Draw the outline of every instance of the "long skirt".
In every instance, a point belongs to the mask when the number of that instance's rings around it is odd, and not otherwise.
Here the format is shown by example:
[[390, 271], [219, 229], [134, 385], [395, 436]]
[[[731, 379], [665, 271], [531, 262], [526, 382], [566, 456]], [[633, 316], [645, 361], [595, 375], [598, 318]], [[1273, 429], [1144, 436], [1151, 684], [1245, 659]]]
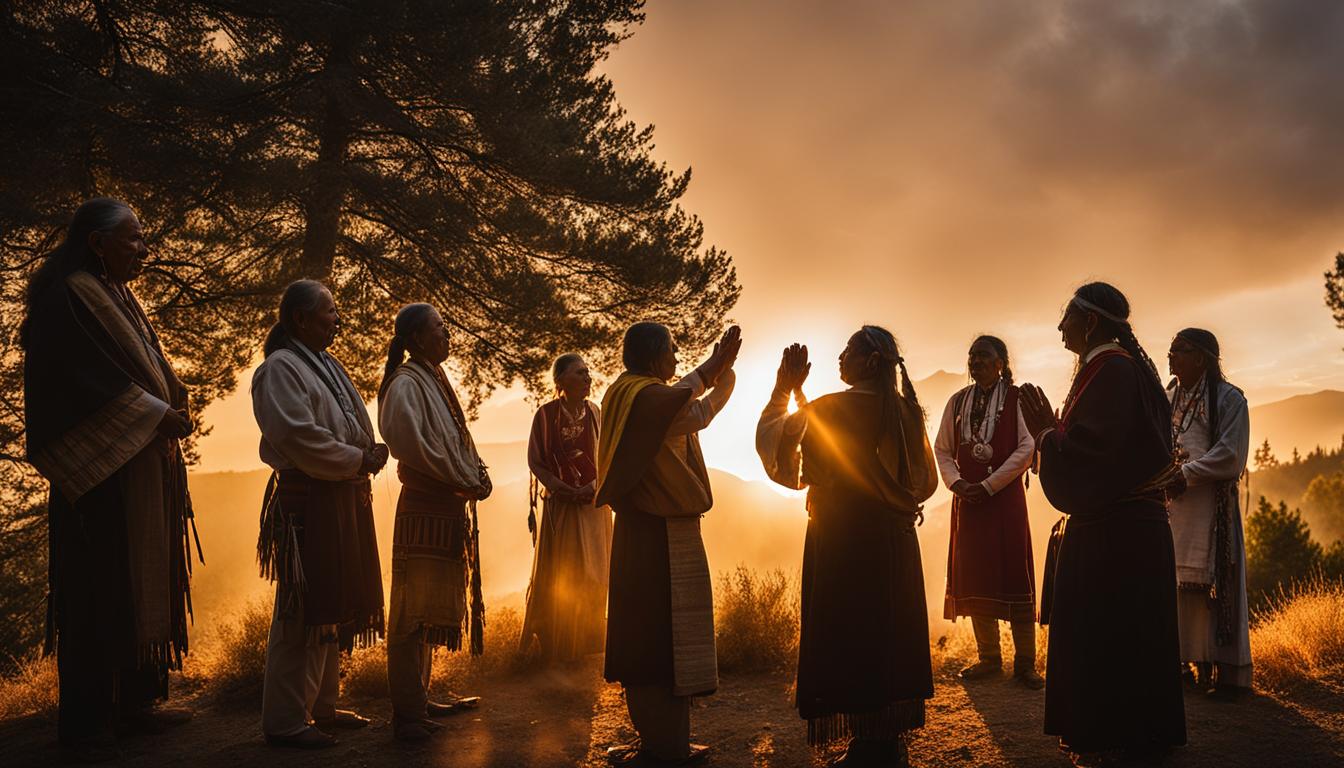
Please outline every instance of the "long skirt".
[[536, 641], [546, 659], [569, 660], [604, 651], [605, 646], [607, 589], [610, 565], [613, 522], [610, 508], [546, 498], [544, 503], [531, 581], [528, 592], [526, 614], [520, 642], [525, 651]]
[[58, 739], [62, 745], [73, 746], [101, 736], [111, 736], [117, 718], [168, 695], [168, 670], [165, 661], [141, 661], [137, 654], [134, 606], [130, 588], [131, 568], [127, 560], [126, 506], [123, 494], [123, 475], [119, 471], [71, 504], [54, 489], [48, 503], [50, 540], [51, 631], [55, 636], [60, 691], [58, 715]]
[[1174, 548], [1166, 511], [1160, 502], [1142, 500], [1124, 503], [1092, 515], [1070, 517], [1064, 530], [1053, 581], [1053, 605], [1050, 619], [1044, 730], [1077, 751], [1095, 751], [1115, 748], [1183, 745], [1186, 739], [1182, 686], [1180, 681]]
[[896, 738], [903, 732], [924, 725], [924, 701], [933, 695], [927, 610], [919, 545], [912, 518], [869, 503], [836, 501], [829, 503], [815, 494], [809, 498], [810, 518], [806, 534], [802, 578], [802, 616], [796, 701], [800, 716], [808, 721], [808, 742], [815, 745], [849, 737], [879, 740]]
[[952, 620], [959, 616], [970, 616], [1023, 622], [1035, 622], [1034, 567], [1026, 501], [1022, 484], [1019, 479], [981, 503], [967, 504], [958, 496], [953, 501], [944, 618]]

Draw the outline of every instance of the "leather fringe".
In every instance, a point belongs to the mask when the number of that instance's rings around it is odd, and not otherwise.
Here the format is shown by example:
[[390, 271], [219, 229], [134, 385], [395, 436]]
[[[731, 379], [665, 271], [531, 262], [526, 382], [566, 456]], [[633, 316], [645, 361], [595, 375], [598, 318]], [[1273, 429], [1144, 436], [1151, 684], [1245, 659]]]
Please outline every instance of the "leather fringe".
[[422, 641], [428, 645], [445, 648], [451, 651], [458, 651], [462, 648], [463, 634], [461, 626], [449, 627], [422, 625], [421, 629]]
[[485, 607], [482, 594], [481, 569], [479, 547], [479, 532], [476, 500], [472, 500], [468, 503], [471, 519], [471, 533], [469, 545], [470, 585], [470, 653], [475, 656], [483, 655], [484, 649]]
[[304, 576], [297, 531], [292, 521], [283, 511], [277, 491], [278, 473], [273, 472], [267, 483], [260, 516], [260, 527], [257, 549], [258, 564], [261, 577], [278, 584], [282, 611], [292, 611], [298, 607], [297, 601], [306, 591], [306, 580]]
[[838, 713], [808, 719], [807, 741], [809, 745], [815, 747], [850, 738], [865, 740], [894, 740], [911, 730], [922, 727], [925, 720], [924, 699], [896, 701], [878, 711], [865, 713]]

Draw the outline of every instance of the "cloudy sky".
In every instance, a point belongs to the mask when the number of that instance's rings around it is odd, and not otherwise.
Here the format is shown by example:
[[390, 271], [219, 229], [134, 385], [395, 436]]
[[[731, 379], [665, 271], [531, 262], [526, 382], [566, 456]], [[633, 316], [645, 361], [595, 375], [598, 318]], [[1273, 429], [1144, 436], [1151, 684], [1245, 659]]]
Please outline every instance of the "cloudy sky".
[[[1112, 281], [1131, 297], [1138, 336], [1161, 365], [1172, 333], [1188, 324], [1208, 327], [1223, 341], [1225, 367], [1256, 403], [1326, 388], [1344, 388], [1344, 337], [1322, 304], [1322, 275], [1344, 243], [1344, 3], [1296, 0], [1239, 2], [846, 2], [666, 0], [649, 4], [646, 20], [604, 65], [633, 121], [656, 125], [657, 156], [675, 169], [694, 169], [685, 207], [705, 221], [706, 239], [733, 255], [745, 293], [733, 316], [745, 328], [739, 392], [704, 442], [709, 462], [753, 477], [750, 431], [768, 392], [781, 345], [808, 342], [817, 361], [811, 391], [838, 387], [833, 361], [848, 334], [864, 321], [886, 325], [899, 337], [914, 376], [963, 368], [966, 344], [978, 332], [995, 332], [1008, 342], [1018, 380], [1035, 380], [1060, 397], [1073, 366], [1054, 329], [1071, 289], [1090, 278]], [[202, 444], [205, 470], [259, 466], [245, 391], [207, 412], [217, 431]], [[528, 412], [514, 390], [488, 404], [476, 429], [480, 441], [525, 440]]]

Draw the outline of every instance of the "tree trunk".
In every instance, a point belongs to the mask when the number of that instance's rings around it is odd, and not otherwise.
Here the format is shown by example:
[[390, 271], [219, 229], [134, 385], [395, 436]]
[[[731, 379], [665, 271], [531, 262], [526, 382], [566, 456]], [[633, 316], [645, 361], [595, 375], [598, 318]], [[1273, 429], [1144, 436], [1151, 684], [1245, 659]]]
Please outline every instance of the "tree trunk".
[[323, 80], [326, 93], [320, 133], [317, 159], [309, 169], [309, 180], [305, 202], [305, 234], [300, 263], [300, 277], [325, 281], [331, 276], [341, 225], [341, 215], [348, 189], [348, 182], [344, 173], [345, 156], [350, 142], [350, 121], [344, 110], [342, 92], [348, 85], [352, 67], [349, 58], [351, 46], [349, 36], [343, 35], [333, 45], [327, 57]]

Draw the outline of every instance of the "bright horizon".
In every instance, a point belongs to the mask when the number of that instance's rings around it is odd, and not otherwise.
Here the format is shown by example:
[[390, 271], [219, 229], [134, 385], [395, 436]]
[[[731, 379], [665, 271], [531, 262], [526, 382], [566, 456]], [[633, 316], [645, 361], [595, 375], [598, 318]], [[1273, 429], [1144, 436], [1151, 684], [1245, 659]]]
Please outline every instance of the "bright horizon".
[[[1344, 244], [1344, 132], [1322, 130], [1333, 91], [1328, 42], [1291, 38], [1297, 70], [1282, 66], [1281, 12], [1272, 6], [1154, 6], [1146, 12], [1055, 3], [965, 9], [859, 2], [840, 7], [758, 0], [729, 4], [684, 0], [647, 7], [647, 21], [603, 65], [632, 121], [655, 125], [656, 156], [675, 171], [694, 168], [683, 206], [705, 224], [705, 240], [732, 255], [744, 293], [729, 317], [744, 328], [737, 392], [702, 439], [708, 464], [749, 479], [764, 479], [753, 450], [755, 420], [769, 393], [780, 349], [793, 341], [809, 344], [814, 364], [807, 391], [813, 396], [840, 388], [834, 360], [849, 334], [864, 322], [884, 325], [896, 334], [915, 380], [941, 370], [963, 375], [965, 348], [980, 331], [1000, 335], [1009, 347], [1016, 379], [1041, 384], [1057, 403], [1075, 364], [1054, 327], [1073, 288], [1093, 278], [1114, 282], [1131, 300], [1136, 333], [1165, 376], [1165, 350], [1177, 329], [1194, 325], [1214, 330], [1222, 344], [1225, 370], [1256, 405], [1344, 385], [1344, 338], [1323, 302], [1322, 276]], [[214, 433], [201, 441], [202, 471], [260, 468], [244, 371], [237, 392], [203, 412]], [[515, 384], [484, 403], [472, 431], [479, 442], [526, 441], [533, 407]], [[933, 421], [944, 403], [925, 402]]]

